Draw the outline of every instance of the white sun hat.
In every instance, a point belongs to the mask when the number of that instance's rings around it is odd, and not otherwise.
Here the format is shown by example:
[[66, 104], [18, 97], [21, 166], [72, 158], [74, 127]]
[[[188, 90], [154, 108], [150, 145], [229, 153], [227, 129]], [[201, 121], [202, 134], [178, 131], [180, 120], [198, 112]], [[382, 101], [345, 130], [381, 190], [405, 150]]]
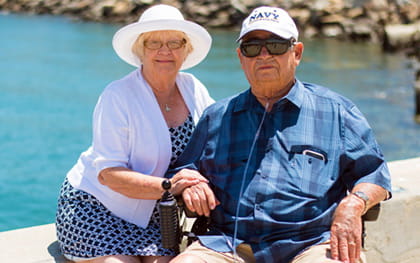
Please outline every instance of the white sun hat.
[[177, 8], [168, 5], [160, 4], [151, 7], [144, 11], [137, 22], [125, 26], [117, 31], [114, 35], [112, 43], [114, 49], [118, 56], [127, 63], [136, 67], [139, 67], [142, 63], [138, 57], [132, 52], [132, 46], [140, 34], [147, 32], [163, 30], [175, 30], [184, 32], [190, 40], [193, 50], [187, 57], [181, 67], [181, 70], [190, 68], [198, 64], [205, 58], [209, 51], [211, 46], [212, 38], [205, 28], [193, 22], [185, 20], [182, 14]]
[[293, 37], [296, 40], [298, 40], [298, 30], [295, 23], [288, 13], [283, 9], [275, 7], [264, 6], [256, 8], [250, 14], [243, 22], [240, 34], [237, 41], [241, 40], [247, 33], [257, 30], [261, 30], [268, 31], [280, 37], [285, 39], [289, 39]]

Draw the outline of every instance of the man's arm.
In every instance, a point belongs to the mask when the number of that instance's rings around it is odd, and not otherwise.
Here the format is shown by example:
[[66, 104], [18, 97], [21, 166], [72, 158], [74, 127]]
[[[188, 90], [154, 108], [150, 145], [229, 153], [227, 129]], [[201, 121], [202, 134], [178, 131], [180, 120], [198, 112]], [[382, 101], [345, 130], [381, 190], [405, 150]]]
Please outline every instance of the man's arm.
[[341, 134], [344, 145], [345, 152], [340, 158], [340, 176], [347, 187], [347, 189], [351, 189], [351, 194], [342, 199], [338, 205], [334, 214], [331, 227], [331, 254], [332, 258], [340, 261], [353, 263], [359, 258], [362, 244], [362, 216], [367, 210], [383, 200], [388, 199], [388, 191], [391, 191], [390, 175], [386, 163], [377, 143], [371, 128], [363, 115], [355, 105], [344, 101], [343, 105], [348, 105], [343, 108], [341, 122], [342, 130]]
[[[203, 181], [205, 179], [205, 175], [200, 174], [200, 159], [207, 143], [208, 131], [208, 116], [204, 113], [197, 125], [189, 142], [183, 153], [181, 155], [177, 160], [174, 166], [177, 168], [168, 171], [167, 177], [176, 177], [178, 176], [182, 178], [197, 177], [202, 177]], [[196, 187], [188, 187], [183, 190], [182, 195], [184, 203], [191, 212], [195, 212], [199, 215], [210, 216], [210, 210], [213, 210], [219, 203], [210, 187], [208, 182], [202, 182], [194, 186]]]
[[369, 183], [359, 183], [352, 189], [351, 193], [340, 202], [335, 212], [331, 228], [331, 255], [333, 259], [345, 262], [355, 263], [358, 258], [360, 258], [360, 254], [362, 243], [362, 216], [368, 210], [380, 202], [388, 198], [388, 191], [377, 185]]

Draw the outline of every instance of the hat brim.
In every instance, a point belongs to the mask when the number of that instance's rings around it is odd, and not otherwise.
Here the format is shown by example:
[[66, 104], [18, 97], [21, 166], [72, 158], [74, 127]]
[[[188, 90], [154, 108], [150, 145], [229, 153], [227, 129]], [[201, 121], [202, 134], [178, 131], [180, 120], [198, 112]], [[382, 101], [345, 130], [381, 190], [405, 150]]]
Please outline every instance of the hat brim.
[[181, 67], [181, 70], [185, 70], [194, 66], [201, 62], [207, 55], [210, 49], [212, 40], [210, 35], [204, 28], [197, 24], [186, 20], [163, 19], [161, 20], [132, 23], [122, 28], [115, 33], [113, 39], [112, 44], [115, 51], [120, 58], [129, 64], [138, 67], [143, 63], [140, 60], [132, 51], [132, 46], [140, 34], [147, 32], [165, 30], [175, 30], [184, 32], [189, 38], [193, 47], [193, 51], [188, 55]]

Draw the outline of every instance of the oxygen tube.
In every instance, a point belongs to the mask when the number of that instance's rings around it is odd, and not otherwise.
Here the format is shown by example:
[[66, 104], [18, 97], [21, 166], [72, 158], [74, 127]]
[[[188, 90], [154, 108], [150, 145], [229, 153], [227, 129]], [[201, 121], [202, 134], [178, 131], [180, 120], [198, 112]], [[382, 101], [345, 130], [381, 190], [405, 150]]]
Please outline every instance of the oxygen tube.
[[236, 249], [237, 245], [236, 243], [238, 228], [238, 219], [240, 207], [240, 204], [244, 189], [245, 181], [250, 162], [255, 146], [260, 134], [267, 112], [269, 104], [269, 100], [267, 99], [264, 113], [260, 122], [252, 143], [250, 151], [248, 157], [248, 159], [245, 166], [242, 178], [241, 185], [239, 193], [238, 201], [236, 209], [235, 222], [234, 228], [233, 245], [230, 243], [228, 239], [227, 240], [228, 245], [230, 246], [233, 251], [234, 257], [234, 262], [238, 262], [237, 259], [237, 253]]

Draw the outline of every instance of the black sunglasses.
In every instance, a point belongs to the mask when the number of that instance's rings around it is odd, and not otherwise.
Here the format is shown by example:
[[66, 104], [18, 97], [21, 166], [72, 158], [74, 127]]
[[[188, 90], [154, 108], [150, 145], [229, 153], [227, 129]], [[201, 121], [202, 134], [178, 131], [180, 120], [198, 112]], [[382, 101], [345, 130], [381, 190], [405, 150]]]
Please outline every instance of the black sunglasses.
[[281, 55], [287, 52], [290, 47], [294, 45], [295, 41], [293, 38], [287, 40], [285, 39], [269, 38], [271, 39], [254, 39], [240, 43], [240, 49], [242, 54], [247, 57], [255, 57], [259, 55], [262, 49], [262, 47], [266, 47], [267, 50], [270, 55]]

